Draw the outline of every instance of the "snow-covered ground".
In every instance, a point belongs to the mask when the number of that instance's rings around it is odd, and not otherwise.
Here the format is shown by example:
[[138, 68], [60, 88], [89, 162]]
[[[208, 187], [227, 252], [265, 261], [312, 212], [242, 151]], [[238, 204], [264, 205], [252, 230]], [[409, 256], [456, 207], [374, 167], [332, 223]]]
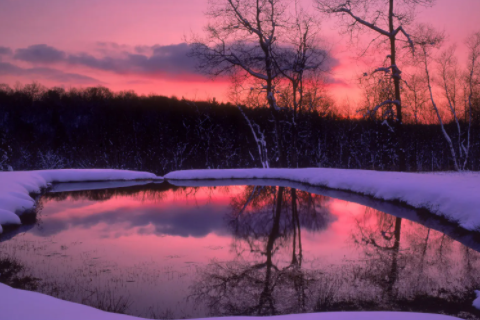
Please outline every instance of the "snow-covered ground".
[[478, 309], [480, 310], [480, 291], [478, 290], [475, 291], [477, 297], [473, 302], [473, 306]]
[[[480, 173], [465, 172], [461, 173], [409, 173], [313, 168], [305, 169], [243, 169], [221, 170], [191, 170], [171, 172], [164, 177], [169, 180], [260, 179], [276, 179], [287, 180], [317, 186], [359, 193], [383, 200], [397, 200], [416, 208], [425, 208], [456, 223], [468, 230], [480, 230]], [[52, 170], [21, 172], [0, 172], [0, 233], [3, 225], [20, 224], [19, 215], [26, 211], [33, 209], [35, 203], [28, 193], [37, 193], [54, 182], [74, 182], [99, 181], [99, 187], [112, 185], [104, 181], [127, 180], [157, 180], [162, 178], [150, 173], [129, 171], [100, 169], [96, 170], [73, 170]], [[78, 190], [82, 190], [82, 183], [72, 186]], [[131, 181], [123, 185], [143, 183]]]
[[425, 208], [438, 215], [442, 216], [468, 230], [480, 230], [480, 173], [465, 172], [431, 173], [408, 173], [337, 169], [308, 168], [304, 169], [243, 169], [221, 170], [191, 170], [171, 172], [164, 177], [168, 180], [242, 179], [281, 179], [334, 189], [350, 191], [370, 196], [378, 199], [392, 201], [400, 201], [416, 208]]
[[[83, 170], [77, 169], [72, 169], [68, 170], [52, 170], [34, 171], [12, 172], [0, 172], [0, 234], [3, 230], [2, 225], [17, 225], [21, 224], [20, 215], [25, 212], [34, 208], [36, 202], [28, 195], [31, 193], [39, 193], [43, 187], [45, 188], [56, 182], [114, 181], [119, 180], [157, 180], [162, 178], [151, 173], [130, 171], [101, 169], [87, 169]], [[76, 187], [82, 189], [81, 185]]]
[[[117, 314], [109, 313], [86, 306], [61, 300], [45, 295], [39, 293], [13, 289], [0, 283], [0, 319], [11, 320], [110, 320], [134, 320], [139, 318]], [[295, 315], [280, 316], [272, 317], [278, 320], [382, 320], [386, 319], [391, 320], [440, 320], [459, 319], [454, 317], [440, 315], [413, 313], [389, 312], [336, 312], [334, 313], [322, 313]], [[252, 317], [223, 317], [216, 320], [261, 320], [266, 318]]]
[[[287, 180], [322, 187], [359, 193], [383, 200], [397, 200], [418, 208], [426, 208], [435, 213], [458, 223], [467, 230], [480, 230], [480, 173], [446, 173], [424, 174], [312, 168], [313, 169], [246, 169], [224, 170], [195, 170], [171, 172], [164, 177], [169, 180], [266, 179]], [[54, 182], [72, 182], [130, 180], [156, 180], [163, 179], [150, 173], [114, 170], [48, 170], [25, 172], [0, 172], [0, 233], [2, 224], [20, 224], [19, 214], [34, 208], [35, 203], [29, 194], [37, 193]], [[36, 320], [77, 319], [120, 320], [139, 319], [132, 317], [108, 313], [89, 307], [61, 300], [38, 293], [13, 289], [0, 283], [0, 319]], [[275, 317], [282, 320], [347, 320], [386, 319], [393, 320], [408, 319], [412, 320], [457, 319], [442, 315], [388, 312], [340, 312], [282, 316]], [[84, 187], [81, 183], [67, 188], [79, 190]], [[109, 183], [99, 183], [95, 188], [100, 187], [113, 186]], [[253, 320], [257, 318], [236, 317], [235, 320]]]

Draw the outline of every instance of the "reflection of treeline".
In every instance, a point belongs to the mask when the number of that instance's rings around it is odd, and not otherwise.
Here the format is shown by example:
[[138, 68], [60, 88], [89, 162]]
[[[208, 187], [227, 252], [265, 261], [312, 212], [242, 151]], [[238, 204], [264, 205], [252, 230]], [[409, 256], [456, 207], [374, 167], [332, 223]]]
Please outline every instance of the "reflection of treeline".
[[104, 201], [119, 196], [133, 196], [137, 198], [152, 199], [162, 199], [162, 194], [166, 191], [172, 190], [174, 191], [181, 188], [172, 185], [166, 182], [160, 183], [152, 183], [141, 185], [117, 188], [92, 190], [67, 191], [61, 192], [52, 192], [42, 195], [42, 199], [49, 200], [62, 201], [68, 198], [75, 200], [83, 200], [85, 199], [93, 201]]
[[[260, 166], [259, 152], [248, 123], [236, 106], [211, 102], [193, 102], [158, 96], [138, 96], [131, 92], [113, 93], [105, 88], [90, 88], [83, 90], [44, 89], [34, 84], [20, 89], [0, 88], [0, 169], [7, 169], [10, 165], [15, 170], [58, 168], [115, 168], [145, 170], [162, 174], [175, 169], [256, 167]], [[385, 170], [397, 168], [398, 162], [395, 155], [396, 141], [388, 123], [369, 120], [347, 119], [331, 113], [321, 114], [316, 111], [306, 111], [298, 114], [299, 142], [299, 167], [318, 166], [344, 168], [359, 168]], [[407, 148], [408, 171], [446, 170], [452, 168], [452, 162], [437, 125], [405, 125]], [[268, 157], [272, 166], [277, 165], [276, 145], [269, 134], [274, 128], [269, 108], [245, 109], [245, 115], [265, 133]], [[473, 148], [468, 169], [480, 170], [480, 148]], [[284, 125], [282, 135], [285, 146], [291, 146], [291, 127]], [[479, 131], [477, 122], [472, 133], [472, 141], [478, 141]], [[285, 110], [281, 115], [286, 121], [291, 116]], [[447, 128], [453, 137], [455, 131], [452, 123]]]

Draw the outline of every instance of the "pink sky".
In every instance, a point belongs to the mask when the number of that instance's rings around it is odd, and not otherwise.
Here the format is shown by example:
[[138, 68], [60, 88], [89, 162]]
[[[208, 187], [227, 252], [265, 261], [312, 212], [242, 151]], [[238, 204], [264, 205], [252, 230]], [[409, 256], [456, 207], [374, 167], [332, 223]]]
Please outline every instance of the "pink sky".
[[[203, 99], [215, 97], [225, 101], [229, 84], [225, 79], [212, 80], [193, 73], [180, 45], [191, 32], [201, 32], [206, 20], [204, 13], [207, 8], [207, 0], [46, 0], [1, 0], [0, 6], [0, 82], [12, 85], [16, 82], [27, 83], [35, 80], [48, 86], [61, 85], [66, 87], [102, 84], [114, 90], [134, 90], [142, 94], [154, 93], [169, 96], [174, 95], [191, 99]], [[477, 16], [480, 11], [480, 0], [437, 0], [436, 5], [419, 13], [418, 19], [433, 24], [436, 28], [445, 30], [449, 37], [449, 41], [458, 43], [461, 60], [466, 58], [461, 46], [467, 34], [480, 29]], [[323, 35], [332, 46], [332, 55], [339, 60], [339, 64], [333, 71], [332, 77], [346, 84], [331, 86], [332, 93], [339, 101], [349, 98], [352, 102], [358, 100], [358, 89], [354, 80], [355, 76], [369, 70], [364, 62], [356, 61], [354, 52], [337, 33], [336, 24], [333, 20], [323, 22]], [[124, 65], [125, 52], [138, 55], [130, 58], [129, 65]], [[311, 0], [303, 0], [305, 7], [311, 7]], [[33, 60], [31, 51], [38, 53]], [[33, 45], [45, 45], [41, 47], [29, 47]], [[135, 67], [130, 67], [133, 60]], [[38, 58], [39, 51], [42, 58]]]

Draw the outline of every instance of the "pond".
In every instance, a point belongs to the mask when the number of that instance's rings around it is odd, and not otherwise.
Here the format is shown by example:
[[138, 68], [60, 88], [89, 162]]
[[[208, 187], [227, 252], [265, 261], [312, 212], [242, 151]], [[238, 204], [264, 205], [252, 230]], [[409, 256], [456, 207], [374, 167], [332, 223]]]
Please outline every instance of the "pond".
[[168, 183], [100, 190], [70, 191], [69, 185], [60, 185], [39, 199], [35, 223], [3, 236], [0, 246], [0, 261], [7, 259], [21, 266], [20, 274], [36, 280], [33, 289], [62, 299], [90, 305], [104, 310], [149, 318], [170, 319], [236, 315], [268, 315], [347, 310], [399, 310], [448, 314], [470, 319], [480, 319], [480, 312], [471, 306], [475, 290], [480, 288], [480, 247], [471, 235], [459, 234], [448, 226], [405, 208], [360, 197], [353, 202], [346, 201], [347, 195], [300, 186], [271, 186], [268, 181], [247, 181], [241, 185], [207, 186], [175, 186]]

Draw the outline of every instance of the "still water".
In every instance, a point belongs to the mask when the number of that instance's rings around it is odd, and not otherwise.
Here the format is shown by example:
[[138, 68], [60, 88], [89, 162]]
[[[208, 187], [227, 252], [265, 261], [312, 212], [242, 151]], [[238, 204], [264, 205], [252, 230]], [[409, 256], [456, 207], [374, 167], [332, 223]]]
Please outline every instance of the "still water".
[[343, 310], [401, 310], [449, 314], [476, 320], [480, 315], [471, 305], [475, 289], [480, 289], [480, 254], [470, 245], [465, 245], [445, 234], [418, 223], [354, 203], [287, 187], [263, 186], [176, 187], [165, 184], [114, 189], [48, 193], [39, 200], [36, 224], [3, 240], [0, 244], [0, 258], [13, 258], [24, 267], [22, 273], [40, 279], [36, 290], [63, 299], [82, 303], [106, 310], [151, 318], [170, 319], [233, 315], [266, 315]]

